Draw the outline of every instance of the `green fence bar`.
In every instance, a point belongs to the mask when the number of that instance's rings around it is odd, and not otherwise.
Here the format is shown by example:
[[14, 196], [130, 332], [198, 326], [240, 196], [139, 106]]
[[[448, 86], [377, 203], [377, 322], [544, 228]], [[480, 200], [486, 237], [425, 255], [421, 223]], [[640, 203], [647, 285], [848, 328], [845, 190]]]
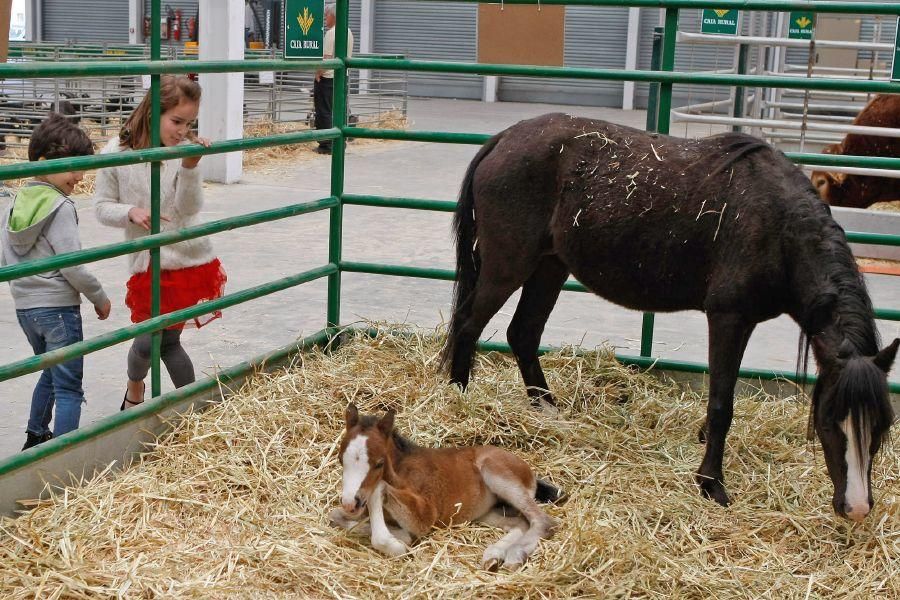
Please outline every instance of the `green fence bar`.
[[341, 135], [340, 129], [335, 128], [321, 130], [301, 131], [264, 136], [223, 141], [213, 143], [207, 148], [199, 144], [125, 151], [108, 154], [37, 161], [24, 161], [16, 164], [0, 166], [0, 180], [11, 179], [70, 171], [82, 171], [154, 161], [162, 161], [201, 155], [216, 154], [282, 145], [316, 141], [326, 139], [335, 139]]
[[265, 353], [217, 372], [215, 377], [208, 377], [172, 391], [125, 411], [112, 414], [96, 422], [78, 429], [0, 461], [0, 476], [24, 467], [67, 448], [89, 440], [128, 423], [139, 420], [150, 414], [156, 414], [177, 403], [196, 395], [219, 388], [273, 364], [279, 364], [291, 356], [301, 351], [330, 343], [331, 337], [323, 330], [303, 339]]
[[436, 200], [409, 198], [345, 194], [343, 200], [343, 205], [352, 205], [376, 207], [391, 208], [398, 208], [445, 212], [455, 212], [457, 205], [457, 201]]
[[341, 70], [346, 67], [338, 58], [320, 61], [284, 60], [267, 60], [261, 59], [250, 61], [230, 60], [208, 61], [191, 60], [109, 61], [41, 62], [0, 63], [0, 78], [18, 79], [45, 78], [107, 77], [161, 74], [221, 73], [267, 71], [313, 71], [320, 68], [325, 69]]
[[595, 79], [617, 81], [656, 82], [675, 84], [689, 84], [723, 86], [768, 87], [779, 87], [787, 89], [797, 89], [892, 93], [900, 93], [900, 82], [822, 78], [805, 79], [796, 77], [653, 71], [642, 71], [619, 69], [604, 69], [573, 67], [545, 67], [512, 65], [369, 58], [351, 58], [347, 60], [348, 68], [425, 72], [582, 79]]
[[[343, 261], [339, 264], [341, 272], [347, 272], [382, 275], [442, 280], [451, 281], [455, 279], [455, 271], [448, 269], [419, 267], [400, 265], [394, 265], [353, 261]], [[875, 308], [875, 318], [884, 320], [900, 321], [900, 310]], [[562, 290], [584, 293], [592, 293], [585, 286], [576, 280], [569, 280], [562, 286]]]
[[314, 201], [301, 203], [222, 219], [175, 231], [163, 232], [159, 234], [58, 255], [38, 260], [0, 267], [0, 283], [27, 276], [52, 271], [71, 266], [93, 262], [179, 242], [231, 230], [332, 208], [338, 201], [330, 197]]
[[[346, 140], [343, 135], [332, 142], [330, 190], [332, 196], [338, 198], [338, 204], [331, 209], [329, 227], [329, 262], [336, 265], [340, 262], [342, 254], [342, 229], [343, 219], [342, 198], [344, 186], [344, 175]], [[348, 84], [346, 69], [334, 70], [332, 117], [332, 126], [342, 130], [347, 124], [347, 106]], [[329, 277], [327, 300], [326, 329], [330, 331], [338, 327], [340, 323], [341, 291], [341, 273], [339, 269]], [[338, 0], [336, 7], [335, 56], [343, 62], [347, 57], [348, 47], [348, 28], [349, 0]]]
[[329, 264], [324, 266], [236, 292], [211, 301], [155, 317], [137, 324], [126, 327], [43, 354], [0, 366], [0, 381], [5, 381], [12, 378], [42, 370], [50, 366], [98, 351], [144, 334], [155, 332], [182, 321], [239, 304], [333, 274], [337, 269], [337, 265]]
[[[160, 188], [161, 161], [152, 161], [151, 168], [150, 200], [151, 204], [151, 222], [150, 235], [159, 234], [161, 225]], [[151, 140], [150, 145], [154, 148], [162, 146], [160, 136], [161, 105], [160, 74], [152, 74], [150, 93], [152, 98], [150, 122]], [[151, 294], [150, 314], [152, 319], [160, 314], [161, 295], [160, 286], [161, 271], [159, 246], [150, 250]], [[151, 397], [161, 395], [161, 331], [152, 332], [150, 363]], [[151, 7], [152, 32], [151, 37], [151, 60], [156, 61], [160, 60], [160, 46], [161, 0], [152, 0]]]

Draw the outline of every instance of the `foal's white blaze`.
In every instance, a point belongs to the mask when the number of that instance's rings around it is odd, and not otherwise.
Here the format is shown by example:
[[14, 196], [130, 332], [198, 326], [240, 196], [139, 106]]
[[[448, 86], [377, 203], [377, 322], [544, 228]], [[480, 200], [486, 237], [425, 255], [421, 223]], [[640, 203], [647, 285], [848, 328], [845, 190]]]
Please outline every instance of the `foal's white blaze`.
[[[845, 496], [845, 501], [848, 507], [847, 516], [851, 519], [857, 521], [863, 520], [870, 510], [869, 501], [867, 470], [870, 458], [869, 454], [870, 442], [868, 432], [864, 430], [862, 444], [857, 445], [852, 416], [848, 415], [846, 419], [842, 421], [840, 426], [847, 439], [845, 458], [847, 466], [847, 478]], [[862, 450], [862, 456], [859, 455], [859, 446]]]
[[355, 496], [369, 471], [368, 456], [366, 444], [367, 440], [367, 435], [359, 435], [349, 443], [342, 458], [343, 471], [342, 480], [342, 504], [349, 509], [355, 507]]

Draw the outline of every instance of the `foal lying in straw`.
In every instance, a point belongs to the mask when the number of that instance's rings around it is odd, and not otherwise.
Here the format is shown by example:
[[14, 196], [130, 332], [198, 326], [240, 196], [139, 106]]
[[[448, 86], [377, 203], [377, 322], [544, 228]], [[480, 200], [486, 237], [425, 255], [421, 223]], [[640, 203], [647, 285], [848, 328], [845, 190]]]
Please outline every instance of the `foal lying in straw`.
[[[559, 489], [536, 478], [528, 464], [510, 452], [491, 446], [434, 449], [418, 447], [394, 430], [394, 412], [390, 411], [380, 418], [359, 414], [356, 406], [350, 403], [345, 413], [346, 430], [340, 446], [340, 456], [343, 469], [342, 507], [331, 511], [330, 518], [335, 525], [371, 535], [372, 546], [388, 555], [395, 556], [405, 553], [413, 539], [426, 535], [435, 526], [449, 526], [453, 522], [478, 521], [504, 529], [509, 533], [486, 549], [482, 561], [485, 568], [493, 571], [504, 565], [511, 567], [522, 565], [535, 550], [540, 539], [551, 537], [557, 525], [535, 502], [560, 502], [565, 498]], [[370, 526], [359, 524], [368, 508]]]

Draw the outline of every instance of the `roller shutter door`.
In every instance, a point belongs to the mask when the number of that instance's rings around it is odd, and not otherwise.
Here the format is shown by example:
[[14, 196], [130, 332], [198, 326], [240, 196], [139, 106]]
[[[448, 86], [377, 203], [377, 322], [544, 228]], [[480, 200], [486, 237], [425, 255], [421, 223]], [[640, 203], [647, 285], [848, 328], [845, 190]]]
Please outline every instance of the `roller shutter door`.
[[62, 42], [71, 41], [81, 43], [128, 43], [129, 15], [128, 2], [124, 0], [44, 0], [41, 4], [41, 40], [51, 42]]
[[[468, 62], [477, 62], [477, 3], [416, 2], [405, 0], [380, 0], [375, 3], [374, 52], [379, 53], [402, 54], [411, 59]], [[482, 80], [481, 76], [437, 73], [408, 73], [408, 95], [477, 99], [482, 97]]]

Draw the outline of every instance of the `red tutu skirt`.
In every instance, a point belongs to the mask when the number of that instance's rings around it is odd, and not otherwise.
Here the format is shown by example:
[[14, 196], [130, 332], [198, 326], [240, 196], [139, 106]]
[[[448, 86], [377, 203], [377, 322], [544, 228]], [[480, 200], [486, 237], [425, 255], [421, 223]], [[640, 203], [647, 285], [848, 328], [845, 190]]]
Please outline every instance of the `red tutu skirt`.
[[[187, 308], [200, 303], [216, 299], [222, 296], [227, 278], [218, 257], [209, 262], [198, 266], [172, 270], [162, 270], [160, 279], [161, 299], [161, 314]], [[150, 318], [151, 290], [151, 274], [149, 270], [132, 275], [128, 281], [125, 302], [131, 311], [131, 319], [134, 324]], [[166, 329], [181, 330], [186, 326], [199, 328], [222, 316], [219, 310], [212, 313], [170, 326]]]

